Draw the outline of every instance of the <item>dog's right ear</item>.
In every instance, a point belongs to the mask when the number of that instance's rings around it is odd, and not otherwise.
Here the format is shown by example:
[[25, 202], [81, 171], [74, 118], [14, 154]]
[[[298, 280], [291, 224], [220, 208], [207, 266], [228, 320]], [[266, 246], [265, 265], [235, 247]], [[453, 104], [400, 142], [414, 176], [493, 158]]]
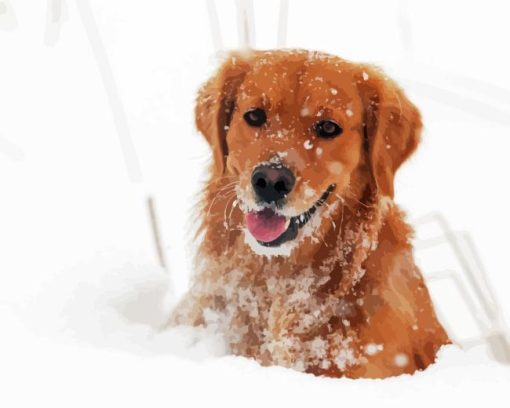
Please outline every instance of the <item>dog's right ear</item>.
[[381, 196], [394, 197], [394, 175], [403, 162], [409, 158], [419, 144], [422, 125], [421, 116], [417, 108], [407, 97], [401, 88], [381, 71], [373, 67], [367, 66], [360, 66], [355, 76], [356, 81], [364, 107], [364, 128], [371, 169], [377, 193]]
[[202, 133], [212, 148], [213, 154], [213, 165], [214, 171], [218, 174], [222, 174], [225, 169], [226, 158], [228, 154], [228, 148], [226, 140], [226, 136], [235, 107], [235, 102], [237, 91], [243, 80], [245, 75], [248, 70], [248, 63], [238, 55], [232, 54], [223, 64], [215, 75], [204, 84], [199, 91], [195, 108], [195, 119], [198, 130]]

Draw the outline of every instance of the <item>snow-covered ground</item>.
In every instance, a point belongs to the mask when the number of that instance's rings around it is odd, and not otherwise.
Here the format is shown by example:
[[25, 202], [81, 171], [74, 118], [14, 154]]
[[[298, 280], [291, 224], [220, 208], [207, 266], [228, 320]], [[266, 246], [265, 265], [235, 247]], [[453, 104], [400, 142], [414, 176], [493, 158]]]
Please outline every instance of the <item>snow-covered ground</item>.
[[[466, 351], [452, 345], [441, 353], [437, 365], [418, 375], [379, 381], [316, 378], [278, 367], [261, 368], [251, 360], [225, 355], [220, 337], [202, 330], [160, 330], [171, 305], [186, 288], [193, 250], [189, 243], [192, 209], [208, 157], [207, 148], [193, 127], [192, 107], [196, 89], [214, 68], [205, 3], [160, 1], [94, 0], [91, 4], [126, 106], [130, 128], [141, 163], [145, 183], [134, 185], [129, 181], [109, 106], [96, 64], [73, 1], [67, 1], [69, 17], [55, 46], [44, 45], [46, 3], [29, 0], [10, 0], [18, 28], [0, 34], [0, 406], [192, 406], [196, 403], [229, 406], [352, 404], [386, 406], [448, 404], [505, 406], [510, 369], [489, 358], [483, 345]], [[478, 247], [507, 320], [510, 316], [508, 260], [508, 233], [510, 229], [508, 177], [510, 173], [510, 58], [504, 47], [510, 32], [506, 2], [416, 2], [400, 8], [401, 1], [290, 1], [288, 46], [324, 50], [350, 59], [378, 63], [402, 83], [423, 113], [426, 129], [420, 151], [399, 174], [396, 199], [413, 219], [432, 211], [441, 211], [455, 228], [469, 231]], [[169, 267], [169, 274], [157, 266], [144, 202], [147, 192], [155, 195]], [[277, 9], [270, 0], [256, 0], [257, 42], [264, 49], [275, 45]], [[236, 45], [234, 0], [222, 2], [219, 13], [227, 45]], [[450, 269], [448, 256], [429, 257], [430, 268]]]

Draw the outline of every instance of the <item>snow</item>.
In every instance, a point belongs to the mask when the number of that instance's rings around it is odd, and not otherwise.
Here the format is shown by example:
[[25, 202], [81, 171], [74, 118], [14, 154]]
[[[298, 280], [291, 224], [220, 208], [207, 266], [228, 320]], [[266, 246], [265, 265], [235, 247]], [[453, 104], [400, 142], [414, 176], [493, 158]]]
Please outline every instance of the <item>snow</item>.
[[305, 106], [301, 109], [300, 114], [302, 117], [306, 117], [310, 115], [310, 111], [308, 107], [306, 106]]
[[409, 361], [409, 357], [404, 353], [399, 353], [395, 355], [394, 360], [394, 364], [399, 367], [403, 367], [407, 365]]
[[[196, 89], [214, 68], [205, 5], [181, 3], [179, 13], [171, 9], [171, 2], [145, 1], [141, 12], [139, 1], [91, 1], [125, 103], [132, 135], [142, 165], [144, 185], [129, 184], [105, 93], [73, 2], [69, 2], [69, 20], [63, 24], [60, 40], [52, 48], [44, 45], [43, 26], [47, 4], [22, 0], [8, 3], [18, 22], [17, 30], [1, 33], [0, 98], [0, 184], [2, 188], [0, 207], [0, 407], [181, 406], [329, 406], [332, 402], [360, 406], [504, 406], [510, 378], [509, 368], [495, 362], [481, 345], [466, 351], [451, 345], [441, 351], [437, 364], [417, 375], [381, 380], [356, 380], [319, 378], [282, 367], [261, 367], [252, 360], [228, 355], [223, 338], [213, 330], [192, 328], [162, 329], [173, 305], [188, 286], [193, 248], [191, 241], [192, 210], [208, 160], [208, 148], [194, 132], [192, 110]], [[380, 63], [403, 86], [422, 111], [425, 124], [424, 140], [416, 155], [398, 174], [395, 199], [414, 217], [440, 210], [455, 227], [470, 232], [478, 246], [508, 321], [510, 308], [506, 231], [510, 230], [507, 205], [510, 191], [501, 187], [501, 175], [510, 174], [508, 124], [510, 76], [498, 73], [510, 71], [509, 54], [484, 46], [509, 36], [503, 3], [489, 7], [482, 3], [449, 2], [441, 5], [441, 13], [429, 4], [409, 4], [413, 45], [412, 63], [395, 58], [403, 53], [396, 22], [398, 2], [368, 1], [338, 5], [321, 0], [312, 9], [306, 1], [290, 4], [289, 46], [323, 50], [355, 60]], [[170, 271], [157, 267], [145, 205], [147, 192], [155, 194]], [[233, 47], [235, 10], [229, 2], [217, 2], [224, 39]], [[275, 37], [270, 29], [256, 31], [260, 46], [272, 47]], [[267, 0], [256, 12], [256, 21], [272, 21]], [[465, 102], [450, 92], [461, 87], [460, 95], [483, 98], [487, 105]], [[322, 24], [312, 31], [301, 28], [312, 16]], [[309, 345], [320, 359], [325, 346], [313, 339]], [[347, 344], [337, 365], [352, 361]], [[451, 16], [462, 6], [463, 18], [452, 23]], [[438, 259], [428, 259], [431, 271], [442, 267]], [[437, 81], [451, 93], [425, 85]], [[480, 28], [482, 12], [486, 22], [481, 30], [472, 30], [474, 20]], [[310, 58], [325, 58], [321, 53], [310, 52]], [[363, 30], [359, 31], [359, 16], [363, 16]], [[246, 307], [250, 307], [250, 293], [246, 293]], [[338, 15], [349, 16], [338, 25]], [[394, 363], [403, 364], [406, 357], [400, 357]], [[218, 317], [208, 313], [210, 323]]]
[[365, 352], [369, 355], [374, 355], [383, 350], [383, 348], [384, 348], [382, 344], [378, 344], [370, 343], [365, 346]]
[[[2, 393], [0, 399], [3, 406], [21, 407], [52, 402], [51, 406], [139, 406], [143, 404], [154, 406], [209, 404], [213, 405], [258, 407], [264, 404], [306, 406], [313, 404], [326, 404], [334, 400], [350, 401], [361, 405], [393, 406], [408, 403], [418, 407], [425, 407], [435, 404], [459, 404], [468, 400], [472, 405], [496, 403], [504, 397], [510, 376], [509, 369], [489, 361], [482, 346], [466, 352], [454, 346], [442, 350], [437, 364], [419, 374], [383, 380], [354, 380], [319, 378], [280, 367], [260, 367], [250, 359], [226, 355], [222, 339], [203, 329], [182, 328], [169, 330], [159, 330], [168, 310], [167, 273], [152, 265], [125, 262], [130, 254], [110, 253], [57, 276], [47, 283], [41, 292], [20, 308], [1, 303], [0, 317], [4, 327], [0, 352]], [[353, 358], [347, 347], [335, 362], [339, 367], [349, 364]], [[310, 344], [320, 358], [322, 346], [316, 339]]]

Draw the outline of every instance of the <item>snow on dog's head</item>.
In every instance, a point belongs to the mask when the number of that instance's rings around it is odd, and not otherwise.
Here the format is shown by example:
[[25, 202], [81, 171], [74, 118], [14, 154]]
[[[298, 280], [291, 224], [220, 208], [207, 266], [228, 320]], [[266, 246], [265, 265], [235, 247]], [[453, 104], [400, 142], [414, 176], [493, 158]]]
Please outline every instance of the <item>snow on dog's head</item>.
[[340, 206], [334, 204], [364, 201], [369, 196], [393, 196], [393, 177], [396, 170], [416, 147], [421, 124], [418, 112], [396, 85], [373, 67], [352, 63], [330, 55], [299, 50], [286, 51], [254, 51], [231, 54], [212, 78], [200, 90], [196, 107], [196, 122], [198, 128], [210, 144], [213, 152], [212, 180], [207, 191], [204, 222], [216, 230], [216, 246], [230, 245], [241, 234], [245, 234], [244, 242], [257, 253], [267, 255], [287, 255], [304, 244], [318, 245], [340, 214]]

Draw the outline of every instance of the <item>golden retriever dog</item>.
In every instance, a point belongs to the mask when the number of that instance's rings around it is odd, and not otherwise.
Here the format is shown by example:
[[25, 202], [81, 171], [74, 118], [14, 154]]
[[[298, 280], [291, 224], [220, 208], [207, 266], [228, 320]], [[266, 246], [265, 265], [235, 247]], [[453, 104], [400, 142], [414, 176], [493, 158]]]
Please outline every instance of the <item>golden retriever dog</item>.
[[211, 79], [200, 89], [196, 104], [196, 125], [211, 146], [213, 160], [200, 211], [202, 224], [197, 237], [201, 241], [191, 288], [171, 315], [171, 324], [200, 325], [212, 327], [223, 333], [232, 353], [253, 358], [263, 365], [279, 365], [318, 375], [357, 378], [383, 378], [424, 369], [435, 360], [438, 349], [450, 340], [436, 317], [426, 285], [414, 261], [410, 241], [412, 230], [393, 201], [395, 172], [417, 147], [422, 126], [419, 112], [399, 87], [380, 70], [368, 65], [355, 64], [328, 54], [298, 50], [237, 52], [230, 55]]

